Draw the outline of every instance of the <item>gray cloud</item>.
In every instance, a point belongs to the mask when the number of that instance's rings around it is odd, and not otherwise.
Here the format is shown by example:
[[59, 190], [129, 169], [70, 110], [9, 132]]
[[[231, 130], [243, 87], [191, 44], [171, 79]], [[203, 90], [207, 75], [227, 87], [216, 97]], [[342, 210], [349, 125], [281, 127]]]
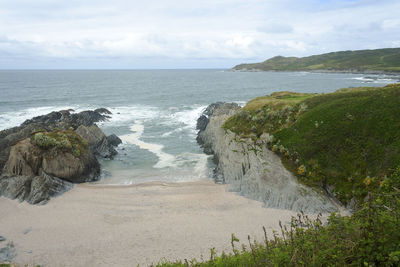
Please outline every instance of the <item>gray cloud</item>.
[[272, 1], [253, 0], [241, 1], [237, 0], [201, 1], [176, 0], [164, 1], [151, 0], [143, 1], [105, 0], [71, 1], [29, 0], [1, 1], [0, 17], [0, 68], [10, 68], [10, 62], [14, 68], [35, 67], [35, 61], [38, 67], [71, 67], [94, 66], [104, 68], [119, 66], [130, 68], [153, 67], [177, 67], [173, 64], [189, 67], [203, 67], [209, 62], [209, 67], [229, 67], [234, 63], [263, 60], [278, 54], [289, 56], [301, 56], [339, 50], [390, 47], [399, 46], [400, 40], [399, 32], [400, 20], [397, 13], [400, 8], [400, 1], [383, 0], [378, 2], [370, 0], [360, 1], [343, 0], [335, 1], [311, 0], [300, 1], [290, 0]]

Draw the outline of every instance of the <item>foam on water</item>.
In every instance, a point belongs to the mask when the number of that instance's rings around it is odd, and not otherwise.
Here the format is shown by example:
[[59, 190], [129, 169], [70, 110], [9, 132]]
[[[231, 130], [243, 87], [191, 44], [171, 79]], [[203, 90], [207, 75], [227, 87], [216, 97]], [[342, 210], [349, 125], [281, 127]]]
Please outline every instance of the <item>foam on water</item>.
[[46, 106], [44, 107], [29, 108], [15, 111], [4, 112], [0, 113], [0, 130], [2, 130], [18, 126], [26, 120], [31, 119], [34, 117], [44, 115], [49, 113], [53, 111], [58, 111], [63, 110], [72, 109], [76, 112], [82, 111], [86, 109], [90, 109], [90, 107], [72, 106]]
[[365, 76], [367, 77], [361, 76], [363, 77], [353, 77], [349, 79], [360, 81], [363, 83], [368, 83], [383, 84], [394, 83], [398, 81], [399, 79], [398, 77], [382, 76]]
[[163, 152], [164, 146], [159, 144], [154, 144], [145, 142], [140, 139], [144, 131], [144, 125], [139, 121], [130, 127], [130, 129], [133, 133], [125, 135], [120, 136], [121, 140], [126, 143], [135, 145], [142, 149], [147, 150], [155, 154], [159, 159], [156, 165], [152, 166], [155, 168], [161, 168], [174, 166], [176, 165], [172, 162], [176, 159], [173, 155]]

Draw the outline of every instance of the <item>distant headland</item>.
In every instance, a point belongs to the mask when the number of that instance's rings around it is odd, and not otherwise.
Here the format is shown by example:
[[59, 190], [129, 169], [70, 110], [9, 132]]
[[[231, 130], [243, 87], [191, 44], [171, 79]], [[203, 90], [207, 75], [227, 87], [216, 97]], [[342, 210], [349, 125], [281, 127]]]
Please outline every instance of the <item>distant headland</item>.
[[260, 63], [240, 64], [231, 69], [235, 71], [304, 71], [327, 72], [338, 72], [361, 73], [396, 73], [396, 74], [400, 73], [400, 48], [387, 48], [383, 49], [347, 51], [342, 51], [304, 57], [289, 57], [277, 56]]

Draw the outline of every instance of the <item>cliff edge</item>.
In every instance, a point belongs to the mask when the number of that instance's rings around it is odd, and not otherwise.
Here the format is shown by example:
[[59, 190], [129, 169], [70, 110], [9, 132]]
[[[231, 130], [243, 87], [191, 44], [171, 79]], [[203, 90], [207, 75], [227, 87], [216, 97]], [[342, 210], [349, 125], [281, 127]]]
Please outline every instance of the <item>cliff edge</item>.
[[229, 184], [229, 190], [241, 193], [247, 197], [264, 202], [267, 207], [285, 209], [312, 213], [338, 211], [338, 207], [327, 195], [322, 192], [317, 192], [303, 185], [298, 183], [296, 177], [289, 172], [283, 165], [280, 158], [266, 146], [270, 137], [267, 133], [261, 136], [256, 143], [250, 138], [240, 138], [234, 133], [221, 128], [227, 119], [238, 112], [240, 108], [237, 104], [229, 103], [216, 103], [210, 105], [198, 120], [198, 141], [202, 146], [205, 152], [214, 155], [214, 159], [217, 165], [215, 172], [216, 180]]

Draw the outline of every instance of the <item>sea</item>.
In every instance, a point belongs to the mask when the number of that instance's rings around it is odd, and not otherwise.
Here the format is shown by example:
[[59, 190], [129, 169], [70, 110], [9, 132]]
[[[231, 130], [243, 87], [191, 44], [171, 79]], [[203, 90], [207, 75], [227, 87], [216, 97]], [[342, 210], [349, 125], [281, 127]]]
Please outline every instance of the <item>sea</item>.
[[209, 155], [204, 154], [196, 141], [196, 120], [208, 105], [217, 101], [234, 102], [243, 105], [254, 97], [266, 95], [278, 91], [289, 91], [311, 93], [330, 93], [340, 88], [364, 86], [383, 86], [390, 83], [399, 82], [397, 77], [385, 75], [330, 73], [290, 72], [236, 72], [218, 69], [200, 70], [0, 70], [0, 130], [17, 126], [27, 119], [59, 110], [72, 109], [76, 112], [103, 107], [109, 109], [112, 113], [110, 120], [97, 124], [107, 135], [114, 133], [122, 139], [123, 143], [117, 147], [118, 155], [111, 159], [99, 159], [102, 167], [100, 180], [94, 184], [128, 185], [152, 182], [186, 182], [212, 178], [213, 163]]

